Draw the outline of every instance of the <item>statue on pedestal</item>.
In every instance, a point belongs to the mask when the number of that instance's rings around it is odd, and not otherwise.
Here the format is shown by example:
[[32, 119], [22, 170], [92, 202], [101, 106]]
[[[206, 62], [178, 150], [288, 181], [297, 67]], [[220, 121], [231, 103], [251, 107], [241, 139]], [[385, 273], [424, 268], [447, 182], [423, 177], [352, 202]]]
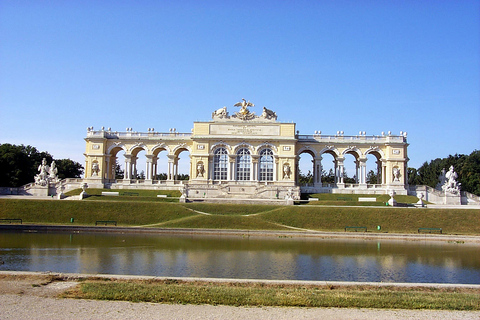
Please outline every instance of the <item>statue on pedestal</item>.
[[458, 194], [460, 191], [460, 186], [462, 185], [455, 180], [458, 178], [458, 174], [454, 171], [454, 167], [450, 166], [449, 170], [445, 175], [445, 181], [442, 187], [442, 189], [445, 193]]

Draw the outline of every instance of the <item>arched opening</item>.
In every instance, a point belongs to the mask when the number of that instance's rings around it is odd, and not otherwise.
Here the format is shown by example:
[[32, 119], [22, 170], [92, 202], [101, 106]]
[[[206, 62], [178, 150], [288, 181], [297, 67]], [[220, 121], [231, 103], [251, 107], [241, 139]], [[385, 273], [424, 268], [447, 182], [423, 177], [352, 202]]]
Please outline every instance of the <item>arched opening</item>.
[[382, 168], [381, 155], [377, 152], [370, 152], [365, 156], [367, 156], [366, 167], [366, 183], [369, 184], [382, 184]]
[[327, 151], [321, 155], [322, 159], [322, 167], [321, 178], [322, 186], [329, 187], [333, 186], [336, 182], [336, 156], [334, 152], [332, 151]]
[[305, 150], [300, 152], [297, 165], [296, 176], [297, 184], [302, 186], [306, 186], [313, 185], [315, 180], [314, 159], [315, 156], [312, 150]]
[[175, 169], [174, 180], [180, 180], [184, 181], [187, 180], [188, 182], [190, 175], [190, 154], [189, 150], [185, 148], [182, 148], [177, 150], [176, 154], [175, 165]]
[[145, 158], [146, 152], [143, 147], [137, 147], [131, 151], [131, 179], [144, 180], [146, 179], [146, 156]]
[[110, 157], [106, 159], [106, 167], [109, 172], [105, 172], [106, 179], [111, 180], [116, 180], [125, 179], [125, 167], [126, 159], [125, 154], [126, 154], [124, 149], [120, 147], [114, 147], [110, 152]]
[[357, 152], [353, 151], [349, 151], [344, 154], [344, 163], [343, 182], [347, 184], [358, 184], [359, 180], [359, 168], [360, 170], [359, 156]]
[[160, 181], [164, 181], [168, 178], [167, 174], [168, 170], [168, 150], [165, 149], [167, 148], [158, 148], [153, 151], [152, 161], [151, 159], [152, 170], [151, 168], [152, 174], [152, 180]]

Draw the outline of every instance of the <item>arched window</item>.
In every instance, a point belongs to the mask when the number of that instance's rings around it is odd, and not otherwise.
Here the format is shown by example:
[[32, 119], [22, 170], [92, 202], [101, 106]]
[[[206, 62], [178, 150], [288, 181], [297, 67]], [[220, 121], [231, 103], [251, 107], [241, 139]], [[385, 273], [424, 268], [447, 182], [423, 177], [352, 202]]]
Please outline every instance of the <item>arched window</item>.
[[260, 151], [259, 168], [259, 181], [273, 181], [273, 177], [274, 161], [273, 154], [272, 150], [268, 149], [264, 149]]
[[226, 149], [224, 148], [219, 148], [214, 151], [213, 167], [214, 165], [213, 172], [213, 179], [216, 180], [227, 180], [228, 159], [228, 155]]
[[242, 148], [237, 152], [236, 163], [236, 180], [244, 181], [246, 180], [250, 180], [250, 174], [251, 160], [250, 151], [246, 148]]

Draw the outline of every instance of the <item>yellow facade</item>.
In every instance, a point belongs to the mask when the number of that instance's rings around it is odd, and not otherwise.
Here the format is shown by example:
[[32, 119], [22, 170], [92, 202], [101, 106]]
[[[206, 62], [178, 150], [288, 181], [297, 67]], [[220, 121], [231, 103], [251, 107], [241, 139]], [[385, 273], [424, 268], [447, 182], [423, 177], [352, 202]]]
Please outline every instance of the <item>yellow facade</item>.
[[[308, 153], [313, 157], [314, 184], [302, 187], [303, 192], [374, 193], [384, 193], [392, 189], [401, 194], [406, 194], [407, 186], [406, 168], [408, 160], [406, 134], [397, 135], [385, 134], [377, 136], [367, 136], [363, 133], [356, 136], [345, 136], [340, 132], [335, 135], [301, 135], [296, 132], [295, 124], [277, 122], [275, 113], [265, 108], [261, 116], [257, 116], [249, 111], [244, 100], [241, 110], [230, 117], [225, 107], [212, 113], [212, 121], [195, 122], [191, 133], [178, 133], [174, 128], [166, 133], [155, 132], [152, 128], [142, 134], [129, 129], [125, 132], [114, 132], [109, 129], [96, 131], [91, 128], [87, 131], [85, 158], [86, 156], [85, 178], [92, 183], [112, 188], [137, 188], [156, 189], [177, 187], [189, 190], [189, 197], [205, 196], [208, 192], [213, 197], [233, 197], [247, 194], [252, 198], [278, 198], [293, 192], [297, 197], [300, 192], [300, 187], [297, 181], [298, 159], [301, 154]], [[335, 164], [335, 184], [324, 185], [321, 180], [322, 156], [327, 153], [333, 156]], [[376, 157], [381, 180], [378, 184], [370, 185], [366, 183], [366, 161], [369, 153]], [[345, 184], [343, 180], [344, 161], [346, 153], [355, 156], [357, 184]], [[187, 150], [190, 155], [189, 181], [177, 181], [179, 153]], [[158, 155], [162, 151], [166, 151], [168, 159], [167, 179], [163, 181], [156, 180]], [[139, 151], [145, 151], [145, 180], [133, 179]], [[118, 151], [124, 151], [124, 179], [115, 179], [115, 167], [118, 163], [117, 155]]]

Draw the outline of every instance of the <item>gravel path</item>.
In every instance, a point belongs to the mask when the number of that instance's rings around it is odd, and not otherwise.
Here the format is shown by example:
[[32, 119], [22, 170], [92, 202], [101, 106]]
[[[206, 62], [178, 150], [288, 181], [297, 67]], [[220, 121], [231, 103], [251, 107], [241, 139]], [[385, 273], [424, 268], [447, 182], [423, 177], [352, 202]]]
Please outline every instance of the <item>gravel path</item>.
[[205, 305], [180, 305], [124, 302], [62, 299], [35, 296], [29, 295], [5, 294], [0, 296], [0, 319], [187, 319], [191, 320], [198, 319], [270, 319], [274, 320], [311, 319], [363, 319], [367, 320], [380, 319], [433, 319], [437, 320], [464, 319], [480, 319], [480, 312], [411, 310], [348, 309], [328, 308], [300, 308], [256, 307], [255, 308]]
[[434, 320], [467, 319], [480, 319], [480, 311], [471, 312], [459, 311], [403, 310], [332, 308], [257, 307], [242, 307], [199, 305], [181, 305], [169, 304], [137, 303], [117, 301], [80, 300], [56, 298], [61, 292], [78, 284], [74, 281], [50, 282], [48, 276], [18, 276], [14, 279], [7, 277], [0, 278], [0, 319], [186, 319], [190, 320], [199, 319], [268, 319], [276, 320], [309, 319], [357, 319], [361, 320], [388, 319], [430, 319]]

